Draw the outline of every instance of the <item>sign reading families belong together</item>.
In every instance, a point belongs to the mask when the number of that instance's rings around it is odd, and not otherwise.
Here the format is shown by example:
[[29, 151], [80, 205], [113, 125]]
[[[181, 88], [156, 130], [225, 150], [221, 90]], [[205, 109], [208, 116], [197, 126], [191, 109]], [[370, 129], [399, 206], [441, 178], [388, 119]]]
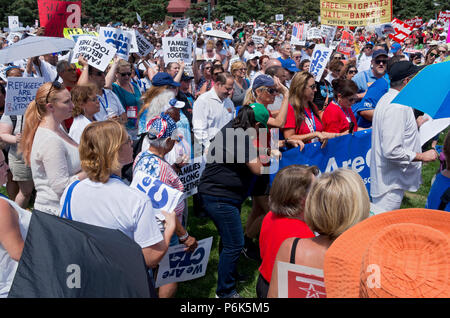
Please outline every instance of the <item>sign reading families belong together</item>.
[[163, 48], [164, 62], [166, 63], [183, 61], [189, 64], [192, 62], [192, 39], [188, 38], [168, 37], [164, 37], [162, 40]]

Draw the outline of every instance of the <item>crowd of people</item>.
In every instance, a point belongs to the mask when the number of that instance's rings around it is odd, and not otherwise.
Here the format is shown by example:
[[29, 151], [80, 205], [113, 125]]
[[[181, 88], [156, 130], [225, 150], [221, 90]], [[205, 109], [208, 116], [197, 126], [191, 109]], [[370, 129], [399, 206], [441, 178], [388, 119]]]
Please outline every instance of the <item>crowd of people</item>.
[[[184, 244], [187, 252], [195, 251], [199, 243], [188, 232], [188, 199], [183, 197], [173, 211], [156, 214], [147, 195], [129, 186], [137, 172], [144, 173], [181, 192], [185, 190], [179, 175], [183, 166], [202, 155], [206, 163], [193, 202], [193, 214], [213, 220], [220, 238], [216, 298], [241, 298], [237, 286], [242, 277], [238, 270], [238, 258], [243, 255], [260, 263], [256, 293], [259, 298], [279, 297], [278, 260], [323, 270], [328, 297], [347, 297], [448, 297], [449, 282], [430, 275], [432, 287], [423, 289], [415, 279], [416, 274], [427, 280], [431, 263], [424, 259], [437, 257], [439, 251], [447, 249], [439, 258], [449, 268], [449, 214], [435, 210], [450, 211], [450, 200], [443, 202], [445, 195], [450, 198], [450, 136], [445, 137], [442, 154], [437, 146], [438, 136], [432, 140], [430, 149], [422, 148], [417, 130], [425, 121], [423, 113], [391, 102], [416, 74], [429, 65], [448, 61], [450, 49], [443, 23], [434, 22], [415, 29], [403, 43], [394, 42], [368, 28], [351, 28], [354, 40], [352, 53], [340, 51], [338, 45], [344, 29], [339, 27], [330, 42], [334, 50], [321, 79], [309, 72], [315, 46], [325, 43], [325, 38], [308, 39], [303, 45], [291, 44], [292, 24], [251, 22], [230, 25], [217, 21], [212, 28], [227, 32], [233, 40], [203, 35], [202, 24], [192, 24], [183, 31], [165, 22], [130, 26], [152, 43], [154, 50], [147, 56], [130, 55], [128, 60], [115, 57], [105, 71], [97, 69], [80, 56], [77, 66], [68, 61], [68, 52], [54, 52], [4, 65], [0, 89], [0, 139], [3, 150], [0, 154], [0, 178], [8, 197], [0, 198], [0, 297], [7, 297], [22, 252], [31, 215], [30, 208], [72, 220], [122, 231], [140, 246], [151, 277], [170, 246]], [[317, 142], [324, 148], [329, 140], [372, 127], [372, 149], [370, 157], [371, 188], [368, 192], [360, 176], [352, 170], [342, 168], [322, 175], [315, 166], [290, 165], [277, 172], [272, 184], [267, 170], [272, 160], [280, 160], [285, 150], [297, 147], [301, 153], [306, 144]], [[11, 77], [43, 77], [45, 81], [23, 115], [4, 115], [7, 80]], [[422, 164], [438, 160], [442, 163], [425, 206], [432, 210], [399, 212], [405, 191], [416, 191], [421, 183]], [[386, 285], [379, 294], [360, 282], [359, 269], [370, 253], [391, 276], [402, 277], [403, 288]], [[162, 41], [165, 36], [191, 37], [195, 44], [192, 65], [182, 61], [164, 63]], [[41, 28], [31, 35], [21, 33], [0, 35], [1, 47], [5, 49], [27, 36], [41, 36], [45, 30]], [[388, 239], [411, 243], [395, 248], [412, 250], [411, 254], [394, 253], [387, 258], [385, 250]], [[165, 298], [176, 297], [177, 283], [159, 286], [158, 295]], [[248, 198], [252, 206], [244, 228], [241, 219], [241, 208]], [[353, 230], [359, 227], [368, 232], [365, 245], [353, 237], [362, 237]], [[339, 293], [347, 284], [357, 286], [353, 294]], [[383, 223], [401, 228], [390, 232], [381, 227]], [[350, 256], [353, 247], [361, 253], [361, 259]], [[343, 273], [354, 267], [358, 268], [351, 278]], [[424, 248], [426, 240], [436, 245], [436, 249]], [[127, 29], [126, 25], [109, 23], [113, 27]], [[85, 31], [94, 31], [97, 27], [84, 25]], [[402, 228], [400, 223], [414, 224]]]

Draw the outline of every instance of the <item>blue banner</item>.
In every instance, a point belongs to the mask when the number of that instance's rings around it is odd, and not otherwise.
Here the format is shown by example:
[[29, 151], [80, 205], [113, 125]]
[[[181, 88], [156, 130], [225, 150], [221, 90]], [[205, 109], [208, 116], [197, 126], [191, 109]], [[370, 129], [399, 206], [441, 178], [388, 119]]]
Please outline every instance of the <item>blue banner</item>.
[[[339, 168], [348, 168], [353, 170], [360, 175], [370, 194], [370, 167], [371, 129], [367, 129], [362, 131], [356, 132], [352, 135], [346, 135], [336, 138], [330, 139], [325, 147], [321, 149], [321, 144], [318, 142], [305, 145], [304, 149], [300, 153], [299, 148], [292, 149], [282, 153], [282, 158], [279, 163], [279, 170], [292, 164], [313, 165], [318, 167], [321, 173], [334, 171]], [[271, 174], [272, 181], [276, 174]]]

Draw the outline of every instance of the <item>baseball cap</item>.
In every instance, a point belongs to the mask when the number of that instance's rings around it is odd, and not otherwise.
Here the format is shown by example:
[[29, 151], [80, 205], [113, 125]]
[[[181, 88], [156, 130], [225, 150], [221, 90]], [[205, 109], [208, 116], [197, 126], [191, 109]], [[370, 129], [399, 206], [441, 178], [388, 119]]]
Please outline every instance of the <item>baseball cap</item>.
[[374, 47], [374, 43], [370, 41], [369, 41], [365, 44], [364, 48], [365, 47], [369, 45], [373, 47]]
[[160, 86], [169, 85], [179, 87], [180, 85], [180, 83], [174, 81], [171, 75], [165, 72], [159, 72], [153, 77], [152, 82], [153, 86]]
[[372, 55], [372, 59], [374, 59], [381, 55], [386, 55], [384, 56], [388, 57], [388, 53], [384, 50], [382, 49], [378, 49], [380, 50], [375, 50]]
[[190, 76], [185, 72], [184, 71], [181, 77], [181, 81], [189, 81], [193, 79], [195, 77], [191, 76]]
[[313, 42], [307, 42], [306, 41], [305, 46], [307, 49], [313, 48], [315, 47], [315, 43]]
[[175, 98], [174, 98], [169, 101], [169, 105], [172, 107], [180, 109], [184, 107], [185, 106], [185, 102], [181, 101], [179, 101]]
[[297, 72], [301, 71], [297, 68], [295, 61], [289, 58], [285, 60], [284, 60], [280, 58], [279, 59], [281, 63], [281, 66], [291, 72]]
[[255, 115], [255, 120], [260, 123], [265, 127], [267, 127], [267, 122], [269, 118], [269, 113], [267, 109], [266, 109], [264, 105], [258, 103], [254, 103], [249, 106], [252, 108]]
[[253, 83], [252, 90], [254, 91], [260, 87], [264, 87], [262, 86], [269, 87], [274, 86], [274, 81], [272, 77], [268, 75], [263, 74], [256, 77]]
[[258, 51], [257, 51], [254, 53], [249, 54], [249, 58], [248, 56], [247, 60], [251, 60], [257, 58], [258, 58], [263, 55]]
[[391, 49], [391, 53], [395, 53], [399, 51], [400, 49], [401, 51], [401, 45], [398, 43], [396, 42], [392, 44]]
[[407, 77], [416, 73], [423, 68], [415, 65], [409, 61], [400, 61], [398, 62], [393, 64], [390, 69], [388, 73], [389, 77], [392, 82], [399, 81]]

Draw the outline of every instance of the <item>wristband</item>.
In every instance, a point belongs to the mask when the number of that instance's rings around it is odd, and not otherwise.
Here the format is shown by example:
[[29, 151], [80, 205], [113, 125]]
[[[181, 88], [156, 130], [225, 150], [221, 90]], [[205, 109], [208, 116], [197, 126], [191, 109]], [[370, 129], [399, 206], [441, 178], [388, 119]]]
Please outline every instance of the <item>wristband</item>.
[[189, 236], [188, 232], [186, 230], [186, 233], [180, 237], [179, 236], [179, 241], [182, 242], [186, 241]]

